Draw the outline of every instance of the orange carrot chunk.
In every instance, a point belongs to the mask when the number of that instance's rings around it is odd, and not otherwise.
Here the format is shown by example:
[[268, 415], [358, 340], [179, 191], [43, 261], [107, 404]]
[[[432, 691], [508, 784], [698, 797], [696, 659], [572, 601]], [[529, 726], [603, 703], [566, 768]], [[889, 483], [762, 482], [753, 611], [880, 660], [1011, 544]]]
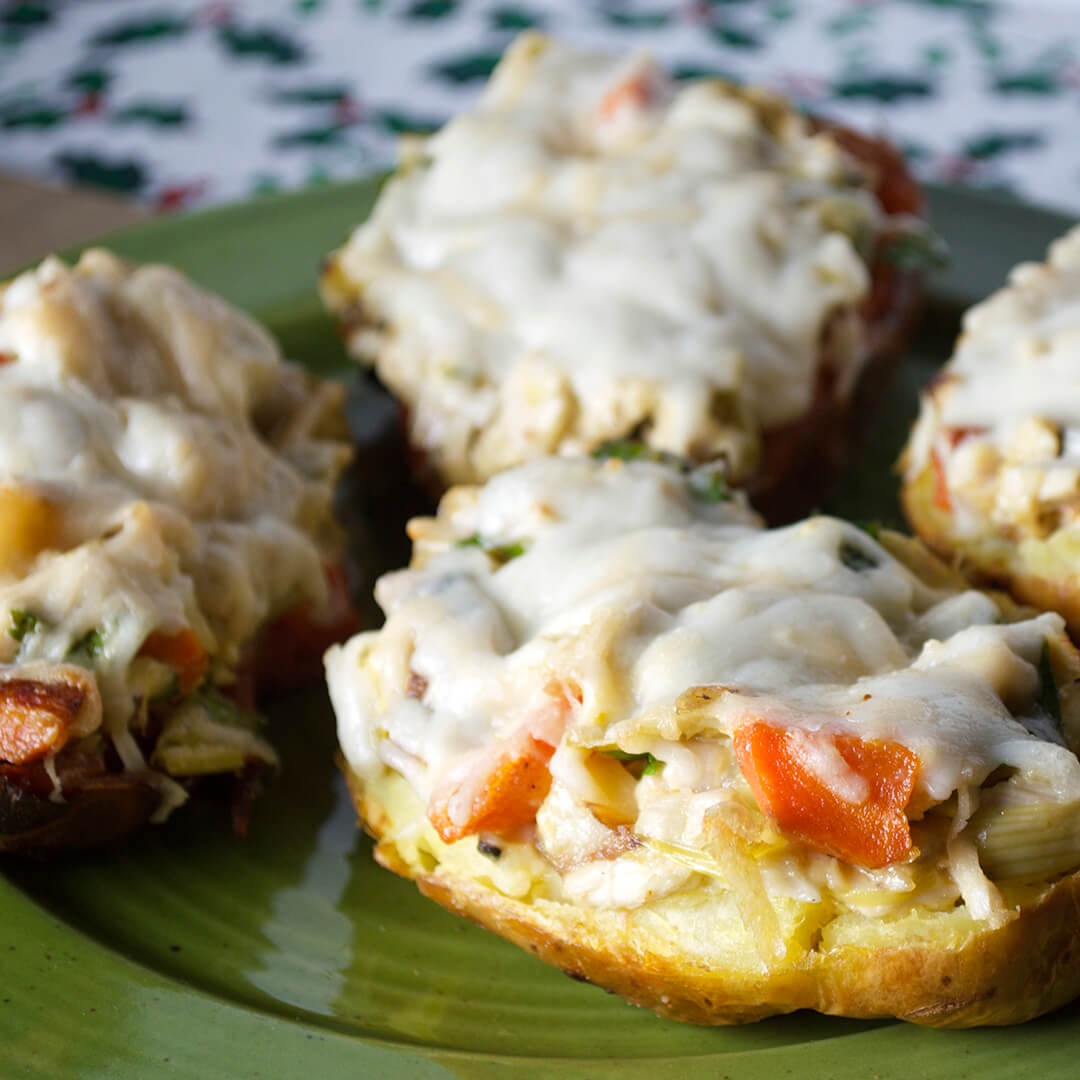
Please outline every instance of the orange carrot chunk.
[[[911, 796], [919, 766], [918, 755], [899, 743], [818, 732], [792, 732], [758, 720], [744, 724], [736, 731], [734, 740], [738, 763], [762, 812], [772, 819], [783, 834], [797, 838], [812, 848], [865, 868], [879, 868], [914, 857], [906, 808]], [[849, 773], [845, 777], [821, 776], [820, 763], [835, 749]], [[819, 769], [812, 768], [808, 760], [811, 753]]]
[[190, 628], [184, 628], [174, 633], [154, 631], [145, 640], [140, 650], [140, 655], [165, 663], [176, 672], [181, 693], [186, 694], [195, 689], [204, 679], [209, 667], [209, 656], [195, 633]]
[[[555, 748], [525, 732], [493, 755], [485, 754], [477, 765], [484, 775], [473, 772], [435, 791], [428, 808], [428, 817], [441, 838], [448, 843], [482, 832], [501, 834], [532, 822], [552, 783], [548, 765]], [[465, 814], [456, 806], [453, 820], [450, 813], [451, 801], [459, 802], [466, 798]]]

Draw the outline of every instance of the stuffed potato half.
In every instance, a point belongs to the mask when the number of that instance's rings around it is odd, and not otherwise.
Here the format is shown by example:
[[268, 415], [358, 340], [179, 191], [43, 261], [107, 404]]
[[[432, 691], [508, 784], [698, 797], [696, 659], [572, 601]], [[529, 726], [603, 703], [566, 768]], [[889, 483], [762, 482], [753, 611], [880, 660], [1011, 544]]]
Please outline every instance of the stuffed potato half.
[[903, 506], [915, 529], [930, 545], [982, 578], [1005, 585], [1022, 601], [1063, 613], [1074, 636], [1080, 632], [1080, 409], [1072, 404], [1080, 336], [1080, 228], [1075, 228], [1052, 245], [1046, 262], [1022, 264], [1013, 270], [1008, 285], [967, 312], [952, 358], [923, 395], [919, 415], [900, 463], [904, 471]]
[[340, 570], [340, 539], [330, 511], [334, 482], [347, 457], [342, 387], [320, 382], [283, 361], [273, 339], [250, 318], [165, 266], [133, 266], [96, 249], [71, 266], [51, 258], [0, 289], [0, 851], [40, 851], [105, 843], [172, 812], [202, 776], [236, 777], [244, 799], [254, 774], [277, 762], [274, 751], [257, 730], [253, 694], [264, 673], [279, 684], [318, 676], [321, 650], [353, 629]]
[[1080, 762], [1076, 758], [1078, 658], [1057, 615], [1026, 616], [1005, 598], [969, 590], [918, 543], [823, 517], [769, 532], [700, 473], [648, 462], [544, 459], [445, 495], [437, 518], [413, 521], [414, 562], [377, 586], [387, 623], [327, 653], [327, 671], [350, 788], [381, 862], [451, 909], [475, 919], [569, 972], [664, 1014], [700, 1023], [738, 1023], [800, 1008], [857, 1017], [897, 1016], [924, 1024], [960, 1026], [1019, 1022], [1063, 1003], [1080, 990], [1075, 958], [1080, 857]]
[[856, 385], [879, 382], [917, 306], [919, 254], [928, 251], [921, 196], [898, 154], [883, 143], [806, 118], [776, 95], [715, 80], [674, 83], [647, 55], [615, 56], [587, 52], [531, 32], [510, 46], [478, 104], [426, 140], [409, 139], [369, 218], [328, 261], [321, 280], [324, 299], [341, 321], [350, 353], [374, 370], [407, 411], [410, 440], [434, 487], [476, 481], [546, 453], [583, 453], [608, 440], [633, 436], [656, 448], [701, 461], [724, 458], [731, 476], [782, 515], [806, 499], [807, 474], [842, 460]]

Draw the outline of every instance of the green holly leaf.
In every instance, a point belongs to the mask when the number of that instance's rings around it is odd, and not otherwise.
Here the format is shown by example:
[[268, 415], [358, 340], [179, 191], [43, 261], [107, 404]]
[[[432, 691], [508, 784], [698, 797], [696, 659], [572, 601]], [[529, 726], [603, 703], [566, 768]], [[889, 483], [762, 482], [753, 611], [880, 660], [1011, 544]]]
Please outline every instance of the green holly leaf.
[[272, 141], [272, 145], [278, 149], [289, 149], [298, 147], [327, 146], [340, 144], [347, 125], [331, 124], [300, 129], [275, 136]]
[[661, 9], [655, 9], [647, 11], [625, 11], [615, 8], [601, 8], [600, 14], [609, 25], [622, 29], [633, 30], [654, 30], [663, 28], [669, 25], [674, 17], [672, 12]]
[[101, 187], [117, 192], [132, 194], [142, 190], [149, 179], [142, 164], [133, 159], [110, 160], [93, 153], [83, 153], [68, 151], [54, 157], [55, 166], [72, 182]]
[[996, 158], [1003, 154], [1016, 150], [1036, 149], [1042, 146], [1046, 140], [1041, 133], [1029, 131], [1027, 132], [988, 132], [970, 139], [964, 144], [962, 152], [967, 156], [979, 160], [987, 160]]
[[263, 59], [275, 65], [286, 65], [295, 63], [303, 59], [305, 55], [304, 49], [287, 35], [274, 29], [265, 27], [245, 28], [233, 23], [228, 23], [218, 28], [219, 39], [228, 52], [234, 56]]
[[35, 100], [21, 102], [14, 102], [0, 107], [0, 128], [7, 130], [46, 130], [56, 127], [65, 122], [68, 117], [67, 111], [52, 104]]
[[521, 8], [508, 6], [501, 6], [493, 9], [488, 16], [493, 30], [517, 32], [544, 26], [545, 21], [541, 15]]
[[375, 118], [376, 122], [389, 132], [396, 134], [429, 134], [441, 128], [445, 123], [445, 119], [412, 115], [398, 110], [384, 110], [376, 113]]
[[45, 26], [52, 21], [53, 13], [47, 3], [22, 2], [9, 4], [0, 15], [0, 25], [11, 27], [30, 28]]
[[737, 82], [741, 81], [729, 72], [713, 66], [703, 65], [694, 62], [678, 63], [670, 70], [671, 77], [678, 81], [682, 81], [706, 79], [721, 79], [728, 82]]
[[830, 36], [837, 37], [844, 36], [864, 29], [872, 25], [874, 18], [874, 14], [870, 8], [861, 8], [853, 11], [842, 13], [828, 20], [826, 27], [827, 32]]
[[951, 53], [947, 46], [939, 44], [927, 46], [923, 53], [923, 60], [926, 65], [935, 68], [944, 66], [948, 63]]
[[475, 53], [466, 55], [434, 65], [429, 69], [432, 74], [446, 81], [461, 84], [484, 81], [489, 78], [500, 58], [500, 53]]
[[722, 44], [735, 49], [753, 50], [762, 47], [762, 41], [750, 32], [731, 26], [712, 26], [709, 32], [714, 39]]
[[335, 105], [349, 96], [349, 87], [344, 83], [335, 83], [300, 87], [284, 88], [273, 91], [269, 99], [276, 104], [289, 105]]
[[303, 15], [308, 15], [316, 13], [323, 5], [323, 0], [295, 0], [294, 7], [298, 14]]
[[1062, 88], [1057, 72], [1043, 71], [1028, 71], [999, 76], [994, 79], [993, 86], [996, 92], [1004, 94], [1026, 93], [1041, 96], [1055, 95]]
[[916, 76], [895, 76], [882, 74], [875, 76], [857, 76], [841, 80], [833, 85], [833, 94], [839, 98], [871, 100], [889, 104], [909, 98], [926, 98], [932, 96], [935, 87], [930, 81]]
[[137, 102], [129, 106], [113, 112], [110, 116], [110, 121], [117, 125], [142, 124], [156, 128], [174, 128], [187, 126], [190, 121], [190, 114], [184, 104], [161, 104], [150, 102]]
[[87, 68], [75, 72], [68, 76], [64, 84], [66, 88], [84, 94], [102, 93], [108, 89], [112, 82], [113, 77], [111, 72], [101, 68]]
[[133, 45], [181, 36], [187, 33], [191, 25], [190, 20], [170, 15], [154, 15], [122, 21], [100, 31], [91, 38], [91, 45], [102, 47], [111, 46], [117, 47]]
[[457, 0], [415, 0], [404, 12], [406, 18], [414, 20], [422, 19], [433, 20], [443, 18], [456, 12], [459, 5]]
[[35, 33], [53, 22], [54, 13], [48, 3], [34, 2], [9, 2], [0, 12], [0, 45], [15, 47], [21, 44]]
[[919, 6], [960, 11], [972, 14], [989, 14], [992, 10], [992, 3], [987, 0], [908, 0], [908, 3]]

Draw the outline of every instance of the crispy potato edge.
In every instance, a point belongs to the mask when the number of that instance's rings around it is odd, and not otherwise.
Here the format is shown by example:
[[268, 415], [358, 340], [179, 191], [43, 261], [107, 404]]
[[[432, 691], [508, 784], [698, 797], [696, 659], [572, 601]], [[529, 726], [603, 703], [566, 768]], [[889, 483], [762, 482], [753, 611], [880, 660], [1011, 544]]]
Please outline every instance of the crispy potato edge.
[[716, 970], [690, 948], [662, 948], [663, 942], [644, 940], [639, 928], [631, 934], [622, 913], [548, 902], [542, 905], [515, 900], [476, 880], [426, 869], [407, 860], [393, 842], [382, 838], [390, 824], [386, 812], [371, 792], [345, 767], [346, 779], [362, 825], [376, 840], [375, 857], [382, 866], [416, 882], [420, 891], [446, 909], [491, 930], [579, 981], [587, 981], [668, 1018], [704, 1025], [740, 1024], [802, 1009], [851, 1018], [875, 1019], [894, 1017], [927, 1026], [953, 1028], [1021, 1023], [1060, 1007], [1080, 993], [1080, 871], [1048, 885], [1013, 921], [994, 929], [971, 933], [959, 948], [936, 948], [924, 943], [877, 949], [846, 945], [807, 953], [801, 961], [773, 970]]

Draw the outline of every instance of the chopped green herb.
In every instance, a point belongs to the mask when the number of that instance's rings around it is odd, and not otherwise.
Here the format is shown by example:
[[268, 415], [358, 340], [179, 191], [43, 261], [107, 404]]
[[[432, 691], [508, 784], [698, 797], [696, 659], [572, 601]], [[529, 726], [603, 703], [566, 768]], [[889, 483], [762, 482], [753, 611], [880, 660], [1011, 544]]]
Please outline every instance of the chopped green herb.
[[930, 228], [924, 225], [913, 226], [908, 229], [883, 238], [880, 250], [880, 256], [884, 261], [904, 270], [931, 269], [939, 270], [948, 266], [949, 262], [948, 250], [942, 238]]
[[647, 760], [642, 771], [642, 775], [652, 775], [661, 772], [665, 764], [650, 753], [645, 755]]
[[1051, 662], [1049, 640], [1044, 638], [1040, 654], [1039, 667], [1040, 684], [1038, 702], [1038, 706], [1060, 731], [1062, 721], [1060, 706], [1060, 697]]
[[881, 522], [877, 520], [860, 520], [853, 523], [873, 539], [878, 542], [883, 527]]
[[39, 625], [39, 619], [29, 612], [21, 610], [10, 611], [11, 623], [8, 634], [15, 640], [21, 643], [25, 637], [34, 633]]
[[854, 572], [860, 572], [864, 570], [878, 568], [878, 560], [854, 544], [846, 541], [841, 544], [838, 554], [843, 565]]
[[624, 461], [638, 460], [646, 454], [648, 449], [642, 441], [629, 439], [607, 440], [592, 450], [590, 455], [596, 460], [606, 460], [612, 458]]
[[689, 465], [683, 458], [669, 452], [651, 448], [639, 439], [625, 438], [606, 441], [592, 450], [590, 455], [596, 460], [607, 460], [613, 458], [624, 461], [642, 460], [667, 465], [678, 468], [682, 471], [688, 471]]
[[478, 534], [474, 534], [468, 537], [457, 540], [454, 545], [459, 548], [472, 547], [478, 547], [500, 566], [525, 553], [526, 547], [525, 543], [521, 541], [513, 541], [505, 543], [496, 543], [486, 540]]
[[477, 844], [477, 848], [479, 852], [495, 860], [500, 859], [503, 850], [498, 846], [478, 837]]
[[649, 753], [632, 754], [617, 748], [603, 750], [602, 753], [618, 761], [628, 764], [637, 776], [652, 775], [661, 772], [665, 763]]
[[695, 497], [707, 502], [719, 502], [730, 501], [733, 496], [726, 477], [726, 464], [722, 461], [709, 462], [695, 467], [688, 460], [670, 452], [650, 448], [640, 440], [628, 438], [604, 442], [590, 453], [593, 458], [599, 460], [617, 459], [623, 461], [647, 461], [668, 466], [686, 476], [689, 489]]
[[519, 541], [509, 543], [490, 547], [486, 549], [488, 555], [500, 565], [502, 565], [525, 553], [525, 546]]
[[689, 472], [688, 483], [689, 489], [694, 496], [704, 501], [713, 503], [730, 501], [733, 497], [726, 475], [726, 464], [722, 462], [713, 462], [698, 467]]
[[85, 666], [93, 667], [95, 661], [104, 653], [104, 638], [102, 632], [95, 627], [75, 641], [69, 650], [67, 657], [68, 661]]

